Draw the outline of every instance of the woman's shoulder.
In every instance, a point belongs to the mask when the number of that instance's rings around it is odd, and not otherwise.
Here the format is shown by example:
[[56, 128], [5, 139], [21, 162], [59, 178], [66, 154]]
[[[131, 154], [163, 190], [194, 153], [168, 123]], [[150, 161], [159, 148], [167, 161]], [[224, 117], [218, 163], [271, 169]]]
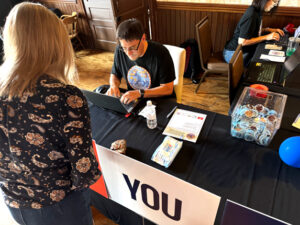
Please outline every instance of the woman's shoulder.
[[259, 16], [260, 15], [260, 11], [255, 8], [255, 7], [251, 5], [251, 7], [250, 5], [246, 11], [245, 10], [244, 16], [251, 17], [255, 16]]
[[260, 17], [260, 12], [256, 10], [254, 6], [252, 6], [248, 7], [248, 8], [243, 15], [241, 19], [241, 21], [252, 20]]
[[50, 95], [61, 95], [59, 96], [63, 99], [70, 97], [68, 96], [77, 96], [81, 98], [83, 98], [84, 97], [80, 89], [75, 86], [66, 84], [50, 76], [46, 75], [44, 75], [39, 79], [38, 83], [37, 87], [38, 85], [39, 92], [41, 92], [49, 96]]

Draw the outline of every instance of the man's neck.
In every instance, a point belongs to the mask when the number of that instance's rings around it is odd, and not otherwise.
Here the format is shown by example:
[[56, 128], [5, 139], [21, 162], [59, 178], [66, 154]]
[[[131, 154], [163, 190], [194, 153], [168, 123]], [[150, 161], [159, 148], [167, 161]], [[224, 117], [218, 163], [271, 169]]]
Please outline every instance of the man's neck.
[[147, 50], [148, 46], [148, 42], [149, 41], [145, 40], [143, 52], [140, 57], [140, 58], [143, 57]]

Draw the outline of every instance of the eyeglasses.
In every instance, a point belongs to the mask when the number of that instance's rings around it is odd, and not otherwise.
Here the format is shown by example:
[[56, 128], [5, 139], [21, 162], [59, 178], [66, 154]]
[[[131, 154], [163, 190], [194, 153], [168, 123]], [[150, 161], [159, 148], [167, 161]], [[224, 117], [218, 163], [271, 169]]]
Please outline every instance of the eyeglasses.
[[120, 43], [119, 44], [119, 49], [124, 52], [135, 51], [137, 51], [140, 45], [142, 37], [141, 39], [140, 37], [139, 42], [136, 48], [132, 47], [126, 48], [122, 47]]

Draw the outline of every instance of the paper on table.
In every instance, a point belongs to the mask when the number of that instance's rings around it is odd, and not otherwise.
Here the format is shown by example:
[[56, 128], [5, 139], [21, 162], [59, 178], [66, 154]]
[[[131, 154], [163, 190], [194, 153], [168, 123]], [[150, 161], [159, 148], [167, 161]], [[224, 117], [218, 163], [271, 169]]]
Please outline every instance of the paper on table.
[[269, 61], [280, 62], [284, 62], [286, 57], [273, 56], [262, 54], [261, 53], [260, 59], [268, 60]]
[[270, 50], [268, 55], [273, 56], [284, 57], [285, 56], [285, 52], [283, 51], [274, 50]]
[[300, 114], [298, 114], [297, 118], [295, 120], [292, 125], [293, 126], [299, 129], [300, 129]]
[[205, 114], [198, 113], [186, 110], [178, 109], [177, 108], [172, 117], [164, 131], [163, 134], [189, 141], [196, 143], [194, 142], [196, 142], [203, 125], [206, 118]]

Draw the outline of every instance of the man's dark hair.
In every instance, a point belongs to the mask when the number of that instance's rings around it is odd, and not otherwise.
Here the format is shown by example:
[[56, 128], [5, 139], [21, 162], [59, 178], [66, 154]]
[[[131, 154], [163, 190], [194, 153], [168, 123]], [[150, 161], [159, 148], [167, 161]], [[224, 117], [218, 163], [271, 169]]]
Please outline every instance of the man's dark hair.
[[134, 18], [123, 21], [122, 24], [121, 22], [117, 29], [117, 39], [122, 39], [128, 41], [136, 40], [141, 39], [142, 35], [144, 34], [144, 30], [143, 26], [140, 21]]

